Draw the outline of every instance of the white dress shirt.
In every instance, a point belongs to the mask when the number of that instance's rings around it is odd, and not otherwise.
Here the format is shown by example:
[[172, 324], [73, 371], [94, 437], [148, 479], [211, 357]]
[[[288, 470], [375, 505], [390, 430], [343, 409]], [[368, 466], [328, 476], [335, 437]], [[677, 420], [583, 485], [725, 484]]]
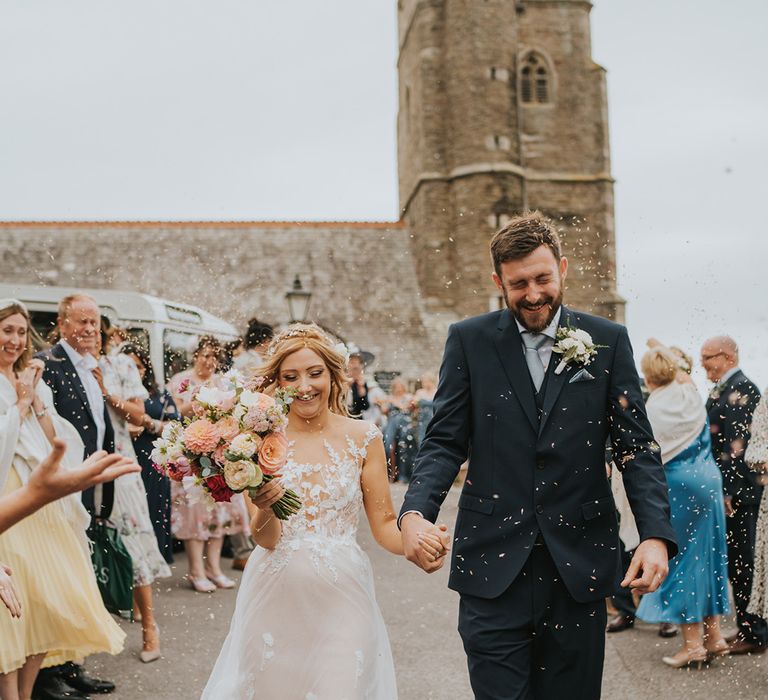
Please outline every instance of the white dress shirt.
[[[540, 334], [546, 335], [547, 339], [538, 349], [538, 353], [543, 365], [545, 371], [547, 370], [552, 354], [552, 349], [556, 340], [556, 335], [562, 311], [562, 307], [560, 307], [550, 323]], [[531, 333], [515, 318], [516, 325], [520, 333]], [[523, 354], [525, 354], [525, 347], [523, 344]]]
[[106, 426], [104, 415], [104, 398], [100, 387], [92, 372], [98, 365], [96, 360], [91, 354], [81, 355], [72, 346], [62, 339], [60, 343], [74, 366], [84, 388], [86, 395], [97, 429], [97, 446], [99, 450], [103, 449]]

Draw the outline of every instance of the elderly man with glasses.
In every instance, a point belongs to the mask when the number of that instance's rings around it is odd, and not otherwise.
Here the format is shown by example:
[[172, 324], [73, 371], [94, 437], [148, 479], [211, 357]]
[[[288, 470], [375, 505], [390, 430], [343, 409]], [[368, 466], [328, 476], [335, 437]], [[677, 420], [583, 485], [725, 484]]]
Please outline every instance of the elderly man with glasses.
[[708, 339], [701, 348], [701, 363], [713, 385], [706, 405], [711, 429], [713, 454], [722, 472], [726, 515], [729, 564], [729, 579], [732, 585], [737, 613], [738, 632], [728, 638], [731, 654], [764, 653], [768, 647], [768, 625], [764, 619], [747, 612], [753, 577], [756, 529], [758, 510], [763, 488], [743, 459], [749, 440], [752, 415], [760, 399], [759, 388], [740, 371], [738, 346], [734, 340], [726, 335]]

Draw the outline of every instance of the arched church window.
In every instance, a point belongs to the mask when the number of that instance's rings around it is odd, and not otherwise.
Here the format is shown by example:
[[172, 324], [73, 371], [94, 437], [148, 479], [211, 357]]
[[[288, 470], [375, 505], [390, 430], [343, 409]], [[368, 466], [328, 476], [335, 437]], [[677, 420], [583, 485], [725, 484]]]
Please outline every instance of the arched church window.
[[545, 59], [539, 54], [535, 52], [530, 52], [521, 60], [520, 77], [520, 100], [526, 104], [543, 104], [551, 101], [551, 72]]

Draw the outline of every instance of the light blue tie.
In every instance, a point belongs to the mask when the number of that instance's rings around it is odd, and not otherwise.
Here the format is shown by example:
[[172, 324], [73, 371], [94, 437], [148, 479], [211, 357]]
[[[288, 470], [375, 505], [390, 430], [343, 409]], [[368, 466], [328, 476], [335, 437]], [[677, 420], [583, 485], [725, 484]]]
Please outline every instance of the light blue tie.
[[545, 374], [545, 370], [543, 362], [539, 354], [539, 350], [546, 341], [547, 335], [525, 331], [520, 335], [525, 348], [525, 359], [534, 385], [537, 393], [538, 393], [542, 385]]

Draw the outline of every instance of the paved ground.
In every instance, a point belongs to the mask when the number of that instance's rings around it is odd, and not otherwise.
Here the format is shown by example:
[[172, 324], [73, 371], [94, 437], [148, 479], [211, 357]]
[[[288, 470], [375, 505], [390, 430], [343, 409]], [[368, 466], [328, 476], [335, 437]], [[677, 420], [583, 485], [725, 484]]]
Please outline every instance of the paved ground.
[[[371, 557], [376, 575], [377, 596], [388, 626], [395, 660], [401, 700], [462, 700], [471, 698], [463, 653], [456, 629], [457, 596], [446, 588], [447, 567], [432, 576], [425, 575], [403, 559], [392, 557], [374, 544], [365, 524], [361, 525], [361, 541]], [[198, 698], [226, 632], [234, 606], [235, 592], [223, 590], [208, 596], [194, 593], [182, 581], [186, 563], [181, 556], [174, 568], [174, 578], [159, 586], [157, 596], [164, 658], [145, 667], [137, 658], [141, 638], [139, 624], [122, 623], [128, 634], [126, 652], [115, 658], [102, 655], [87, 662], [90, 672], [114, 680], [119, 686], [113, 700], [173, 700]], [[655, 626], [638, 625], [636, 629], [608, 637], [603, 697], [610, 700], [652, 700], [700, 698], [726, 698], [730, 700], [768, 700], [768, 656], [730, 658], [702, 671], [672, 670], [661, 665], [660, 657], [677, 649], [678, 641], [658, 638]], [[450, 494], [444, 511], [446, 523], [454, 523], [457, 493]], [[396, 501], [402, 497], [402, 487], [392, 487]]]

